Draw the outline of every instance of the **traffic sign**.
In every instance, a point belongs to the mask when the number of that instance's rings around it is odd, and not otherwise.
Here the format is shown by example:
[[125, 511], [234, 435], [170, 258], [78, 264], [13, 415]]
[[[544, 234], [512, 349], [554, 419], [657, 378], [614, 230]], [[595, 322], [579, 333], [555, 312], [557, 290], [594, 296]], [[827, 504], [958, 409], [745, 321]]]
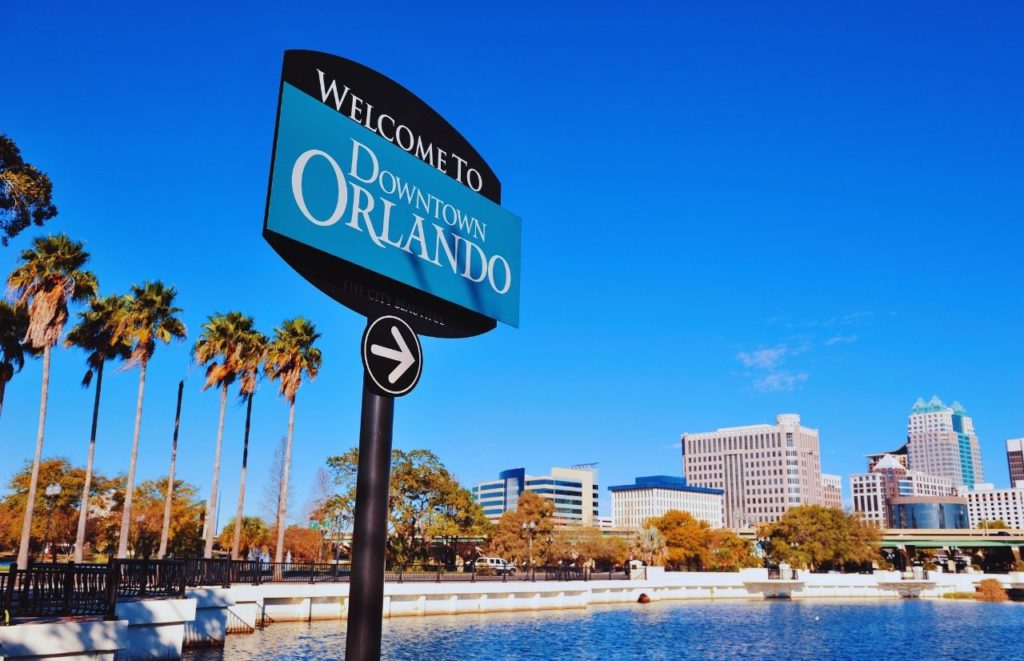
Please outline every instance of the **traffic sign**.
[[418, 337], [408, 323], [397, 317], [389, 315], [377, 318], [368, 324], [362, 339], [362, 353], [364, 367], [372, 382], [382, 394], [390, 396], [403, 396], [414, 388], [420, 377], [422, 365], [422, 352]]

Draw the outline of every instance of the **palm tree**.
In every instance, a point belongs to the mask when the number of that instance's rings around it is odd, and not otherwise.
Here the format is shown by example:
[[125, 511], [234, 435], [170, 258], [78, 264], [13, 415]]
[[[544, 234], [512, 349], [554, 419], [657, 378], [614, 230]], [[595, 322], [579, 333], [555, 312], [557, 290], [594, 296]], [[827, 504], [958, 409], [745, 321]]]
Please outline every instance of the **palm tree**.
[[132, 285], [132, 292], [126, 299], [126, 309], [119, 329], [133, 345], [128, 365], [139, 365], [140, 373], [132, 448], [119, 536], [117, 558], [125, 558], [127, 553], [138, 449], [147, 366], [154, 353], [158, 341], [166, 344], [175, 339], [183, 339], [186, 335], [185, 325], [176, 315], [183, 310], [173, 305], [176, 294], [174, 287], [164, 285], [161, 281], [145, 282], [142, 286]]
[[281, 327], [276, 329], [274, 338], [268, 347], [265, 370], [268, 377], [279, 381], [279, 390], [290, 406], [287, 438], [278, 501], [277, 524], [277, 541], [275, 549], [275, 563], [282, 562], [284, 542], [286, 508], [291, 450], [293, 438], [296, 394], [302, 382], [303, 372], [312, 380], [317, 376], [322, 360], [321, 351], [313, 345], [320, 336], [311, 322], [300, 317], [282, 322]]
[[24, 366], [26, 349], [22, 342], [27, 331], [28, 323], [27, 308], [23, 305], [12, 305], [5, 301], [0, 300], [0, 412], [2, 412], [3, 402], [6, 385]]
[[127, 360], [131, 353], [131, 345], [119, 330], [119, 325], [126, 308], [126, 298], [121, 296], [112, 295], [102, 298], [93, 298], [88, 310], [79, 312], [80, 322], [69, 331], [64, 344], [68, 347], [74, 346], [86, 351], [87, 370], [82, 381], [83, 387], [89, 387], [95, 375], [96, 381], [88, 455], [74, 551], [74, 561], [80, 564], [85, 540], [88, 508], [91, 485], [104, 366], [107, 361], [118, 359]]
[[247, 466], [247, 461], [252, 405], [254, 395], [267, 349], [267, 338], [256, 330], [247, 335], [240, 348], [238, 356], [239, 379], [240, 381], [239, 394], [246, 402], [246, 417], [244, 431], [243, 452], [238, 501], [231, 548], [231, 559], [238, 559], [240, 550]]
[[62, 234], [54, 236], [37, 237], [30, 248], [23, 250], [19, 257], [21, 262], [8, 277], [7, 284], [14, 293], [19, 305], [28, 304], [28, 324], [23, 342], [32, 350], [43, 351], [43, 371], [38, 431], [17, 562], [19, 568], [25, 569], [28, 563], [31, 528], [44, 435], [49, 379], [51, 349], [58, 341], [68, 317], [67, 301], [82, 302], [94, 297], [99, 286], [94, 274], [82, 268], [90, 257], [82, 245]]
[[211, 494], [207, 502], [204, 530], [204, 557], [211, 558], [216, 531], [215, 512], [218, 494], [219, 474], [224, 422], [229, 387], [237, 377], [240, 369], [239, 360], [247, 337], [254, 332], [253, 319], [237, 311], [224, 314], [218, 313], [211, 315], [193, 349], [193, 354], [197, 363], [207, 365], [206, 380], [203, 390], [216, 386], [220, 391], [220, 409], [215, 450]]

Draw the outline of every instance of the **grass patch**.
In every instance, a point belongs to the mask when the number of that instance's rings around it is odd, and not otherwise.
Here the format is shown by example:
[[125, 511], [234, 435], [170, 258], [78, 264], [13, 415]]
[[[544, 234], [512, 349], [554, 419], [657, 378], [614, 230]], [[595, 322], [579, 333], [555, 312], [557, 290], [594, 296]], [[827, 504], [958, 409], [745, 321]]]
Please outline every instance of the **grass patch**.
[[977, 592], [950, 592], [942, 595], [943, 599], [966, 600], [977, 600], [978, 596]]

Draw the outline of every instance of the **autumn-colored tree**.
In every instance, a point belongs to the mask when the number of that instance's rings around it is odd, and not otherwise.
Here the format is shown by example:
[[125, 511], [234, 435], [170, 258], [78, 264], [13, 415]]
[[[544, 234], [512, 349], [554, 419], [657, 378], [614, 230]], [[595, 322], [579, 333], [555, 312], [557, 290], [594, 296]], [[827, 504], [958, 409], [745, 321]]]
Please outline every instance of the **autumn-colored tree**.
[[786, 562], [795, 567], [803, 567], [812, 570], [842, 570], [847, 565], [861, 565], [880, 561], [878, 542], [881, 535], [880, 530], [868, 525], [855, 515], [844, 513], [840, 508], [830, 508], [817, 505], [805, 505], [790, 509], [775, 523], [761, 525], [758, 536], [767, 539], [766, 550], [767, 557], [774, 562]]
[[[287, 554], [291, 552], [292, 562], [316, 562], [320, 557], [323, 541], [323, 535], [317, 530], [307, 527], [293, 525], [287, 527], [284, 533], [280, 537], [283, 541], [283, 546], [280, 550], [281, 558], [287, 558]], [[269, 552], [276, 557], [280, 553], [275, 545], [279, 538], [276, 529], [270, 528], [268, 532], [268, 540], [267, 544]]]
[[57, 215], [57, 208], [52, 202], [52, 183], [49, 177], [33, 165], [25, 162], [17, 145], [4, 134], [0, 133], [0, 244], [7, 246], [10, 240], [32, 224], [38, 226]]
[[42, 352], [43, 362], [40, 407], [35, 451], [17, 562], [18, 568], [26, 568], [29, 559], [30, 535], [43, 445], [48, 396], [51, 350], [57, 344], [68, 317], [68, 302], [84, 302], [96, 295], [98, 283], [94, 274], [83, 269], [89, 257], [82, 244], [62, 235], [35, 238], [30, 249], [23, 250], [19, 255], [20, 263], [8, 277], [7, 284], [14, 294], [18, 305], [28, 307], [28, 324], [23, 342], [34, 352]]
[[976, 589], [977, 599], [981, 601], [992, 602], [1006, 602], [1009, 598], [1007, 592], [999, 580], [990, 578], [980, 581]]
[[[554, 502], [530, 491], [525, 491], [519, 495], [516, 509], [504, 512], [494, 530], [489, 544], [486, 549], [486, 554], [496, 556], [515, 564], [525, 565], [530, 554], [532, 537], [532, 563], [537, 565], [537, 559], [545, 558], [549, 563], [555, 561], [551, 554], [554, 541]], [[534, 527], [523, 528], [524, 523], [533, 523]]]
[[[154, 480], [145, 480], [138, 485], [134, 496], [132, 514], [133, 518], [130, 536], [130, 546], [134, 557], [154, 557], [159, 547], [164, 512], [165, 496], [168, 480], [164, 477]], [[197, 499], [198, 488], [181, 480], [175, 480], [172, 491], [171, 508], [167, 555], [174, 557], [194, 557], [200, 549], [203, 506]]]
[[[44, 485], [56, 484], [61, 486], [61, 493], [54, 497], [47, 497], [40, 489], [36, 495], [36, 510], [43, 515], [33, 518], [32, 536], [36, 541], [36, 549], [41, 551], [46, 531], [47, 519], [50, 518], [50, 539], [61, 548], [69, 548], [75, 540], [76, 523], [84, 482], [85, 472], [82, 468], [73, 466], [66, 458], [43, 459], [39, 467], [39, 484]], [[7, 486], [9, 494], [0, 502], [0, 549], [13, 547], [17, 544], [24, 513], [31, 476], [31, 464], [27, 463], [22, 469], [12, 476]], [[94, 516], [103, 516], [102, 500], [104, 495], [117, 484], [101, 475], [93, 475], [90, 496]], [[100, 540], [100, 530], [92, 530], [86, 539], [87, 543], [94, 545]]]
[[712, 530], [708, 536], [709, 552], [709, 569], [717, 571], [736, 571], [743, 568], [756, 567], [761, 565], [761, 561], [754, 555], [753, 542], [742, 538], [730, 530]]
[[608, 567], [623, 563], [628, 557], [629, 551], [626, 541], [618, 537], [605, 536], [599, 529], [589, 526], [578, 526], [554, 531], [548, 554], [549, 559], [556, 563], [595, 567], [599, 566]]
[[668, 566], [676, 570], [700, 571], [711, 564], [710, 543], [711, 528], [706, 521], [695, 519], [690, 513], [677, 510], [671, 510], [659, 517], [655, 517], [647, 521], [646, 525], [657, 528], [666, 541], [666, 561]]
[[444, 476], [440, 481], [435, 506], [429, 516], [426, 531], [427, 538], [433, 541], [440, 541], [442, 545], [441, 560], [447, 567], [455, 567], [457, 556], [467, 561], [475, 557], [476, 539], [487, 539], [494, 527], [486, 517], [481, 506], [477, 503], [470, 492], [459, 484], [446, 470]]

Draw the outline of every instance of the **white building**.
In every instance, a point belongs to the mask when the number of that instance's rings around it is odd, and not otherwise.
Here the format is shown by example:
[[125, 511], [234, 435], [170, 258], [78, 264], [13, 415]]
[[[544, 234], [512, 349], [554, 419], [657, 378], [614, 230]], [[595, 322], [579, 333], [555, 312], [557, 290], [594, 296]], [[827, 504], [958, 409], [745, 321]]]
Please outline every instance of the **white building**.
[[949, 478], [929, 475], [918, 471], [908, 470], [898, 456], [885, 455], [872, 462], [872, 468], [870, 472], [851, 475], [850, 479], [854, 511], [862, 516], [865, 521], [879, 528], [895, 527], [892, 515], [892, 500], [901, 497], [945, 496], [956, 494], [956, 489]]
[[535, 476], [527, 475], [522, 467], [500, 472], [498, 480], [479, 483], [472, 487], [471, 491], [474, 498], [481, 506], [488, 519], [494, 522], [498, 521], [504, 512], [516, 509], [519, 496], [525, 491], [531, 491], [553, 502], [555, 508], [554, 521], [561, 525], [595, 525], [598, 514], [598, 502], [599, 496], [596, 464], [588, 464], [565, 468], [552, 467], [550, 475]]
[[908, 419], [908, 457], [910, 469], [931, 475], [949, 477], [955, 485], [969, 488], [984, 481], [979, 443], [973, 427], [973, 420], [957, 401], [948, 407], [936, 395], [926, 404], [922, 398], [917, 400]]
[[724, 490], [723, 511], [725, 526], [736, 529], [751, 527], [759, 523], [777, 521], [787, 510], [797, 506], [823, 503], [818, 430], [801, 426], [799, 414], [777, 415], [775, 426], [766, 424], [726, 428], [704, 433], [686, 433], [682, 435], [683, 471], [689, 485]]
[[842, 476], [822, 473], [822, 500], [821, 504], [826, 507], [842, 509]]
[[688, 512], [696, 519], [705, 521], [713, 528], [723, 528], [723, 492], [718, 489], [689, 486], [685, 478], [672, 476], [649, 476], [636, 478], [634, 484], [608, 487], [612, 497], [613, 524], [616, 529], [627, 530], [639, 530], [649, 518], [661, 516], [671, 510]]
[[967, 497], [968, 502], [968, 513], [971, 528], [983, 528], [982, 522], [1001, 520], [1010, 528], [1017, 530], [1024, 529], [1024, 481], [1017, 481], [1015, 487], [997, 489], [991, 484], [987, 483], [977, 484], [973, 490], [960, 489], [960, 494]]

